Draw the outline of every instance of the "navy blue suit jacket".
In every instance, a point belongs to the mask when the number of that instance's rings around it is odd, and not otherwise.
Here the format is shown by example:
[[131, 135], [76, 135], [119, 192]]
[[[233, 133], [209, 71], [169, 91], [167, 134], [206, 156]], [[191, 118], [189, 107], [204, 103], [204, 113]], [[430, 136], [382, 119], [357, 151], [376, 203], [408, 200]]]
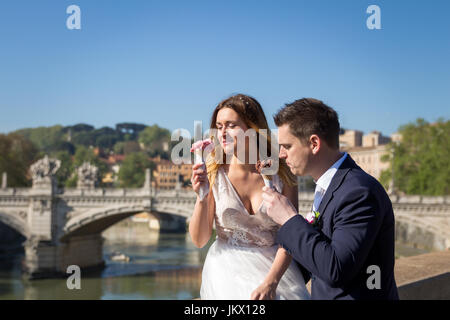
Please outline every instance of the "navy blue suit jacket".
[[[311, 278], [311, 294], [313, 299], [398, 299], [398, 293], [394, 275], [395, 252], [394, 254], [395, 239], [394, 216], [391, 201], [380, 183], [361, 169], [348, 155], [332, 179], [319, 207], [320, 214], [317, 226], [313, 227], [300, 215], [290, 218], [279, 230], [277, 236], [277, 243], [281, 244], [293, 257], [301, 269], [306, 281]], [[375, 271], [368, 267], [373, 265], [379, 267], [380, 290], [376, 288], [370, 289], [367, 283], [374, 284]]]

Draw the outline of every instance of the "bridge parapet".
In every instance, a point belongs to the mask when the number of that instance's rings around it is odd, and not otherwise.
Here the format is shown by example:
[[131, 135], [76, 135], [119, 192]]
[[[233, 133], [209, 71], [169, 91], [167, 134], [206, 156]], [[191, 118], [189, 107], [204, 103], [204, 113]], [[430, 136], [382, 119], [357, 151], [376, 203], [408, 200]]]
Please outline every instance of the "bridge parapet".
[[311, 201], [311, 204], [314, 200], [314, 192], [299, 192], [298, 195], [298, 199], [302, 201]]
[[86, 189], [70, 188], [64, 189], [59, 192], [59, 196], [88, 197], [121, 197], [125, 196], [136, 197], [146, 197], [144, 196], [150, 197], [152, 192], [148, 189], [140, 188], [135, 189], [127, 188], [100, 188]]
[[391, 198], [392, 203], [397, 203], [401, 204], [405, 203], [412, 204], [446, 204], [450, 205], [450, 197], [448, 196], [433, 196], [411, 195], [390, 195], [390, 200]]
[[5, 189], [0, 189], [0, 196], [27, 196], [30, 194], [31, 188], [3, 188]]
[[196, 195], [194, 191], [190, 190], [178, 190], [172, 189], [174, 190], [156, 190], [154, 194], [154, 196], [180, 196], [187, 197], [196, 198]]

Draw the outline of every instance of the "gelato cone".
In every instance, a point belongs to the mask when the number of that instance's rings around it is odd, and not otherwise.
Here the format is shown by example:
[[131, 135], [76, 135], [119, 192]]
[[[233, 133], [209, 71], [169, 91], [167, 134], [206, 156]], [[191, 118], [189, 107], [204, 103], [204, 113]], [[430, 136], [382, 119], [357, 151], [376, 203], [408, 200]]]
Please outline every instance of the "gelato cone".
[[256, 170], [262, 175], [264, 182], [266, 186], [272, 189], [274, 189], [272, 179], [270, 175], [265, 175], [264, 173], [264, 169], [271, 166], [271, 160], [262, 160], [264, 161], [258, 160], [256, 166]]
[[[214, 147], [214, 145], [212, 141], [208, 139], [205, 140], [200, 140], [193, 144], [190, 151], [195, 153], [194, 154], [194, 160], [195, 164], [201, 163], [203, 164], [203, 168], [206, 169], [204, 158], [204, 153], [211, 152], [211, 151]], [[200, 186], [199, 193], [200, 200], [203, 200], [209, 192], [209, 182], [208, 180]]]

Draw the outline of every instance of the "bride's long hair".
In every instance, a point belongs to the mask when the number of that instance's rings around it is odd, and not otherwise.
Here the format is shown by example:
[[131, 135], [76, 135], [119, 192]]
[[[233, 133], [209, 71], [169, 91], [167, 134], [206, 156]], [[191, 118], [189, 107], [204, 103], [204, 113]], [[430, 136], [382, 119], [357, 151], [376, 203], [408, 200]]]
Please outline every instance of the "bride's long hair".
[[[217, 130], [216, 123], [217, 115], [220, 110], [224, 108], [229, 108], [235, 111], [239, 116], [242, 121], [246, 124], [248, 128], [254, 129], [257, 134], [257, 140], [259, 144], [260, 136], [260, 130], [265, 128], [267, 135], [261, 133], [262, 141], [267, 140], [267, 146], [268, 156], [270, 156], [271, 146], [271, 133], [265, 116], [261, 106], [257, 100], [249, 96], [241, 94], [236, 94], [220, 102], [215, 109], [212, 116], [210, 126], [211, 132], [215, 132]], [[216, 156], [216, 152], [221, 146], [216, 142], [215, 147], [206, 160], [207, 173], [210, 184], [210, 189], [213, 186], [218, 170], [225, 162], [225, 153], [222, 152], [224, 158], [221, 164], [215, 161]], [[291, 186], [297, 185], [297, 179], [291, 172], [284, 159], [279, 159], [279, 166], [278, 173], [284, 184]], [[213, 142], [218, 138], [211, 135], [210, 137]], [[259, 146], [258, 144], [258, 153], [259, 151]]]

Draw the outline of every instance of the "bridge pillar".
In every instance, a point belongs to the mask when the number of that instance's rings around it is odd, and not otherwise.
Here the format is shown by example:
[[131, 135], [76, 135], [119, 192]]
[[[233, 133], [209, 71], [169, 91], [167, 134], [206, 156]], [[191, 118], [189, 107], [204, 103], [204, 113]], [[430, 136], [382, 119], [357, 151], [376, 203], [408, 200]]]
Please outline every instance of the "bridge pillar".
[[42, 241], [36, 236], [32, 236], [24, 242], [25, 254], [25, 259], [22, 266], [23, 276], [29, 279], [54, 277], [58, 273], [57, 266], [59, 263], [58, 258], [57, 246], [50, 241]]
[[179, 232], [181, 233], [186, 232], [186, 218], [174, 216], [169, 216], [165, 218], [164, 218], [159, 221], [160, 231], [163, 232]]
[[93, 234], [95, 235], [73, 236], [66, 242], [54, 243], [50, 241], [42, 241], [35, 237], [29, 238], [25, 243], [25, 258], [23, 266], [23, 277], [30, 279], [47, 278], [67, 276], [67, 267], [71, 265], [77, 265], [83, 270], [99, 270], [103, 268], [105, 264], [102, 251], [103, 241], [101, 234]]
[[40, 240], [47, 241], [51, 241], [55, 232], [51, 232], [57, 228], [55, 228], [53, 215], [56, 210], [54, 195], [56, 193], [57, 185], [55, 177], [56, 172], [60, 166], [60, 160], [55, 159], [51, 159], [46, 156], [44, 158], [38, 161], [29, 168], [32, 174], [32, 182], [33, 182], [30, 194], [30, 202], [27, 216], [30, 229], [31, 235], [39, 237]]
[[79, 236], [73, 236], [69, 238], [67, 242], [60, 242], [59, 253], [61, 257], [59, 268], [60, 268], [62, 272], [66, 273], [67, 267], [71, 265], [77, 265], [83, 270], [102, 269], [105, 265], [103, 258], [103, 245], [104, 239], [100, 233], [94, 234]]
[[60, 161], [56, 159], [52, 159], [46, 156], [30, 167], [33, 183], [29, 194], [30, 198], [27, 217], [30, 232], [30, 236], [24, 244], [25, 250], [25, 258], [23, 266], [24, 276], [33, 278], [36, 275], [50, 276], [60, 271], [58, 267], [60, 264], [61, 255], [59, 254], [56, 236], [58, 229], [56, 214], [56, 202], [57, 200], [55, 196], [57, 187], [55, 176], [56, 172], [60, 166]]
[[50, 195], [40, 194], [35, 194], [31, 196], [27, 218], [30, 229], [30, 233], [35, 236], [39, 237], [40, 240], [45, 241], [53, 241], [54, 220], [53, 215], [54, 200], [51, 194]]
[[152, 230], [158, 230], [161, 232], [169, 232], [182, 233], [186, 232], [186, 218], [165, 213], [159, 212], [150, 212], [149, 227]]

